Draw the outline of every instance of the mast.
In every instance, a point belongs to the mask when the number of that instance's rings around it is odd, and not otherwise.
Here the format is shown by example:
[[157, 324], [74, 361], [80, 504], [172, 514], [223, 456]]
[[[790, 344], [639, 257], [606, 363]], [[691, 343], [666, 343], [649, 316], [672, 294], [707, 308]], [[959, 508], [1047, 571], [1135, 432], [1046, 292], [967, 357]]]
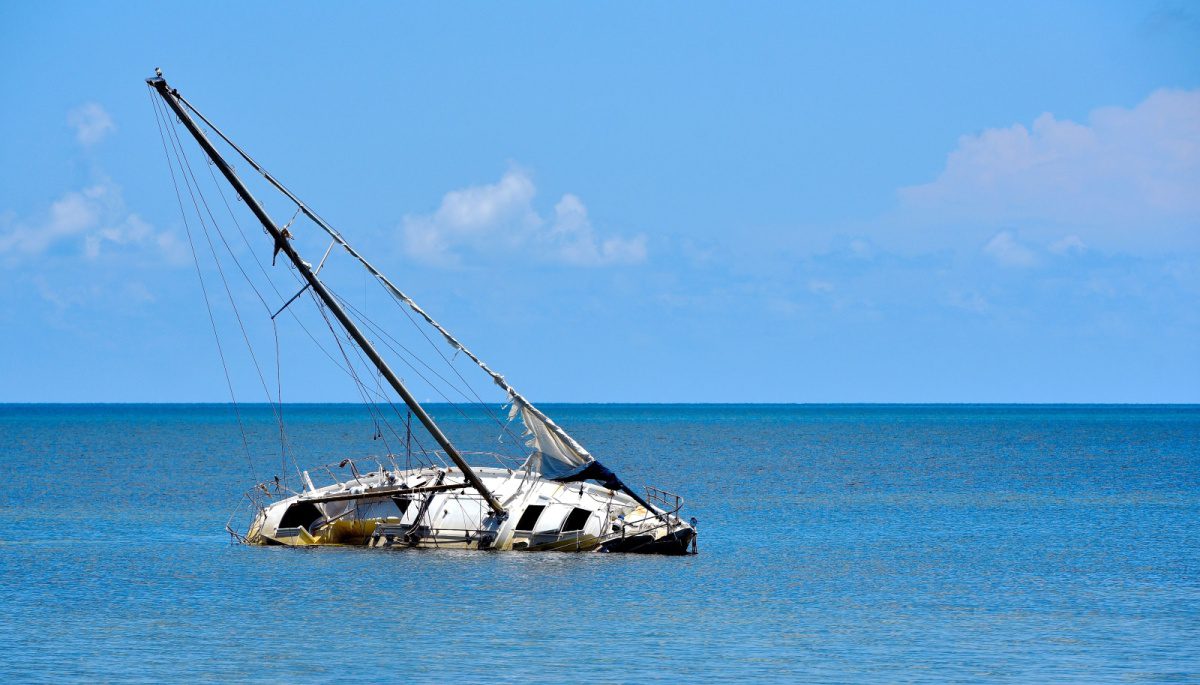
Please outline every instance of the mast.
[[198, 110], [183, 95], [172, 93], [175, 97], [204, 123], [210, 131], [225, 142], [268, 182], [297, 205], [298, 209], [348, 252], [353, 257], [395, 297], [408, 306], [440, 333], [451, 346], [464, 354], [493, 379], [495, 384], [505, 391], [511, 401], [527, 409], [560, 439], [578, 453], [590, 459], [592, 455], [570, 435], [508, 383], [504, 376], [491, 368], [473, 352], [464, 345], [414, 301], [403, 292], [398, 287], [346, 241], [343, 236], [244, 151]]
[[506, 516], [505, 509], [466, 462], [447, 437], [378, 353], [315, 274], [309, 264], [302, 259], [283, 234], [180, 103], [177, 91], [170, 88], [164, 78], [157, 76], [146, 79], [174, 112], [274, 240], [275, 249], [284, 253], [355, 342], [363, 351], [463, 474], [472, 487], [478, 491], [495, 514], [502, 518]]

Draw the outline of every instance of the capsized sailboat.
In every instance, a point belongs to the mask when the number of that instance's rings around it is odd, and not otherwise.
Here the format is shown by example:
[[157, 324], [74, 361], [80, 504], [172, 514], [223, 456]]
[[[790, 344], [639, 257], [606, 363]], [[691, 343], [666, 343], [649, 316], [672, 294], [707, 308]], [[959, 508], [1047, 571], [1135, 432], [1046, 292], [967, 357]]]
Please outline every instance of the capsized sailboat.
[[[391, 452], [383, 457], [346, 458], [325, 467], [301, 471], [299, 489], [290, 489], [277, 477], [250, 490], [251, 520], [245, 530], [226, 526], [235, 539], [248, 544], [297, 546], [354, 545], [376, 548], [445, 548], [479, 550], [580, 551], [686, 554], [697, 551], [695, 519], [683, 521], [681, 497], [647, 485], [643, 495], [630, 487], [449, 332], [350, 245], [343, 236], [237, 146], [157, 73], [147, 80], [182, 213], [185, 203], [178, 183], [184, 183], [202, 224], [206, 220], [194, 196], [200, 189], [174, 127], [181, 124], [251, 212], [273, 242], [272, 265], [281, 256], [303, 286], [271, 316], [271, 321], [307, 293], [333, 330], [337, 329], [402, 402], [440, 449], [423, 451], [429, 463], [401, 466]], [[369, 337], [357, 310], [329, 288], [318, 275], [334, 247], [340, 247], [399, 303], [437, 333], [442, 342], [477, 366], [503, 392], [509, 407], [508, 421], [521, 421], [529, 450], [521, 463], [501, 467], [473, 465], [416, 398]], [[222, 142], [297, 208], [293, 220], [282, 226], [276, 223], [213, 143]], [[302, 214], [333, 240], [316, 268], [302, 258], [292, 243], [291, 225]], [[334, 483], [317, 486], [310, 472], [329, 474]], [[410, 424], [405, 437], [407, 456], [412, 457]], [[207, 217], [215, 222], [210, 206], [202, 200]], [[351, 476], [338, 478], [335, 468]], [[372, 336], [387, 333], [370, 328]]]

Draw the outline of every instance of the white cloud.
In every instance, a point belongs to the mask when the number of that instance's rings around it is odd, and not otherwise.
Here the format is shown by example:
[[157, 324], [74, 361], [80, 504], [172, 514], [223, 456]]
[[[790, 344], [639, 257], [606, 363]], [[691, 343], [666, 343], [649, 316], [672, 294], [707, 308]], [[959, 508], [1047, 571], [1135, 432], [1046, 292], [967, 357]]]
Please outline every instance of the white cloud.
[[987, 311], [991, 305], [982, 295], [973, 290], [964, 292], [960, 291], [954, 291], [949, 294], [947, 302], [950, 306], [960, 309], [976, 313], [982, 313]]
[[154, 249], [158, 255], [173, 261], [180, 261], [185, 256], [181, 244], [171, 233], [158, 231], [135, 213], [128, 211], [122, 198], [120, 187], [107, 178], [81, 190], [67, 192], [53, 202], [40, 219], [22, 222], [8, 215], [0, 224], [0, 254], [16, 258], [39, 255], [60, 244], [77, 245], [88, 259], [100, 258], [105, 244]]
[[1037, 259], [1033, 251], [1021, 244], [1010, 231], [1001, 231], [991, 238], [983, 248], [984, 252], [994, 259], [1000, 265], [1010, 267], [1028, 267], [1037, 264]]
[[536, 188], [528, 173], [512, 168], [497, 183], [470, 187], [446, 193], [434, 214], [405, 217], [402, 227], [404, 246], [410, 256], [430, 264], [448, 266], [461, 265], [464, 252], [479, 255], [503, 253], [507, 255], [522, 254], [536, 260], [580, 266], [596, 266], [639, 263], [646, 259], [646, 239], [643, 234], [630, 238], [597, 236], [582, 201], [572, 193], [564, 194], [555, 206], [553, 216], [548, 220], [542, 217], [533, 206]]
[[154, 228], [135, 214], [129, 214], [118, 224], [106, 227], [88, 235], [85, 239], [85, 254], [92, 259], [99, 257], [102, 243], [110, 242], [116, 245], [135, 244], [144, 244], [148, 242], [159, 242], [162, 237], [155, 234]]
[[1086, 244], [1076, 235], [1068, 235], [1052, 243], [1048, 247], [1049, 251], [1055, 254], [1062, 255], [1085, 252], [1087, 248]]
[[539, 237], [539, 242], [562, 262], [582, 266], [593, 266], [611, 264], [630, 264], [642, 262], [646, 257], [646, 239], [643, 234], [629, 238], [612, 237], [601, 239], [596, 237], [587, 214], [586, 208], [578, 197], [568, 193], [554, 207], [554, 220], [547, 232]]
[[859, 258], [868, 259], [872, 257], [874, 252], [874, 248], [870, 242], [864, 239], [857, 238], [850, 241], [849, 246], [850, 253], [854, 256]]
[[102, 210], [101, 200], [106, 192], [102, 184], [76, 191], [68, 192], [52, 203], [43, 220], [33, 225], [25, 224], [9, 219], [0, 235], [0, 254], [12, 253], [37, 254], [43, 252], [51, 245], [65, 238], [79, 235], [96, 227]]
[[1059, 119], [1048, 113], [1040, 115], [1029, 128], [1020, 123], [962, 137], [936, 181], [900, 190], [905, 207], [941, 220], [986, 225], [1020, 222], [1032, 233], [1042, 231], [1046, 241], [1062, 234], [1061, 225], [1070, 224], [1079, 241], [1111, 247], [1126, 247], [1152, 243], [1196, 242], [1200, 207], [1200, 91], [1158, 90], [1132, 109], [1104, 106], [1091, 112], [1085, 124]]
[[104, 108], [99, 104], [92, 102], [80, 106], [70, 111], [68, 115], [68, 123], [75, 129], [77, 141], [86, 146], [95, 145], [116, 129], [115, 123]]
[[[94, 260], [100, 257], [108, 245], [122, 246], [125, 251], [151, 249], [156, 257], [179, 263], [185, 258], [183, 246], [172, 233], [157, 230], [137, 214], [128, 210], [124, 202], [120, 186], [107, 177], [99, 176], [97, 181], [81, 189], [65, 192], [36, 217], [22, 218], [11, 212], [0, 213], [0, 254], [10, 262], [42, 254], [59, 246], [81, 251], [86, 258]], [[95, 103], [87, 103], [69, 112], [68, 121], [75, 130], [78, 141], [84, 145], [94, 145], [115, 129], [115, 125], [103, 107]]]

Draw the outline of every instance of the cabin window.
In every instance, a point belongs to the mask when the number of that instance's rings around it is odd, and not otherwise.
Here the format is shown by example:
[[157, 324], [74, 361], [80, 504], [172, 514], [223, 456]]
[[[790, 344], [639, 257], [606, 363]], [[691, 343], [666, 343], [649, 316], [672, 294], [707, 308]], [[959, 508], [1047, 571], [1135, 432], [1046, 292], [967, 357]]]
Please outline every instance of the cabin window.
[[577, 507], [573, 509], [566, 519], [561, 529], [563, 532], [570, 531], [581, 531], [593, 513], [589, 510]]
[[307, 528], [323, 516], [320, 511], [312, 502], [298, 502], [291, 505], [280, 519], [279, 528], [295, 528], [300, 527]]
[[532, 505], [526, 508], [516, 526], [514, 530], [523, 531], [532, 531], [538, 519], [545, 508], [543, 505]]

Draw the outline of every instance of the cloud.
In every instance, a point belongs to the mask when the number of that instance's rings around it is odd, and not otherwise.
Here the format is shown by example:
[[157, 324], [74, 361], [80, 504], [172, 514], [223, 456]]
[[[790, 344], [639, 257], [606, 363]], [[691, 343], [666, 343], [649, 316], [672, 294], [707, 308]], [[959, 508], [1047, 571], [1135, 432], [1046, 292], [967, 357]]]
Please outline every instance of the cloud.
[[[10, 265], [51, 252], [79, 256], [95, 261], [117, 248], [124, 254], [150, 255], [152, 259], [177, 264], [187, 261], [187, 251], [175, 233], [159, 230], [126, 206], [120, 185], [96, 170], [94, 182], [80, 189], [64, 192], [40, 213], [23, 218], [12, 212], [0, 212], [0, 258]], [[116, 127], [102, 106], [89, 103], [70, 111], [68, 118], [80, 143], [87, 145], [95, 144]]]
[[644, 235], [627, 238], [612, 237], [601, 239], [596, 237], [587, 214], [586, 208], [578, 197], [572, 194], [565, 194], [554, 208], [554, 220], [546, 234], [538, 239], [562, 262], [582, 266], [595, 266], [611, 264], [631, 264], [643, 262], [646, 257], [646, 239]]
[[1011, 231], [1002, 231], [990, 239], [983, 249], [984, 253], [990, 256], [1000, 265], [1008, 267], [1028, 267], [1037, 264], [1037, 258], [1033, 251], [1018, 242]]
[[583, 202], [573, 194], [564, 194], [555, 206], [551, 219], [543, 218], [533, 206], [536, 188], [530, 176], [520, 169], [511, 169], [496, 183], [470, 187], [446, 193], [434, 214], [405, 217], [402, 226], [403, 241], [406, 253], [425, 263], [441, 266], [461, 265], [465, 253], [473, 253], [477, 256], [490, 254], [525, 255], [534, 260], [588, 267], [639, 263], [645, 260], [647, 252], [645, 235], [630, 237], [597, 237]]
[[99, 208], [96, 200], [105, 193], [101, 186], [93, 186], [80, 191], [68, 192], [50, 205], [44, 221], [32, 226], [18, 223], [11, 218], [7, 219], [0, 236], [0, 254], [13, 253], [38, 254], [54, 243], [61, 239], [79, 234], [95, 226], [99, 218]]
[[154, 250], [157, 255], [176, 262], [185, 258], [182, 246], [173, 234], [157, 230], [137, 214], [129, 211], [124, 204], [120, 187], [109, 179], [103, 179], [83, 189], [65, 193], [52, 203], [40, 219], [24, 222], [9, 215], [0, 221], [0, 254], [15, 258], [39, 255], [59, 245], [79, 246], [87, 259], [99, 259], [106, 244]]
[[1158, 90], [1134, 108], [1104, 107], [1091, 111], [1086, 124], [1060, 119], [1049, 113], [1041, 114], [1028, 128], [1020, 123], [961, 137], [939, 176], [930, 183], [901, 189], [900, 197], [906, 208], [940, 219], [986, 225], [1021, 222], [1034, 232], [1062, 234], [1061, 225], [1074, 225], [1078, 240], [1110, 247], [1126, 247], [1149, 243], [1196, 242], [1200, 208], [1200, 91]]
[[80, 106], [70, 111], [67, 118], [69, 125], [74, 128], [78, 142], [86, 146], [91, 146], [99, 142], [116, 129], [115, 123], [104, 108], [99, 104], [92, 102]]
[[1048, 245], [1048, 250], [1055, 254], [1061, 255], [1076, 254], [1085, 252], [1087, 248], [1086, 244], [1076, 235], [1068, 235]]
[[988, 301], [982, 295], [975, 291], [954, 291], [948, 294], [947, 303], [952, 307], [975, 313], [984, 313], [989, 309], [990, 305]]

